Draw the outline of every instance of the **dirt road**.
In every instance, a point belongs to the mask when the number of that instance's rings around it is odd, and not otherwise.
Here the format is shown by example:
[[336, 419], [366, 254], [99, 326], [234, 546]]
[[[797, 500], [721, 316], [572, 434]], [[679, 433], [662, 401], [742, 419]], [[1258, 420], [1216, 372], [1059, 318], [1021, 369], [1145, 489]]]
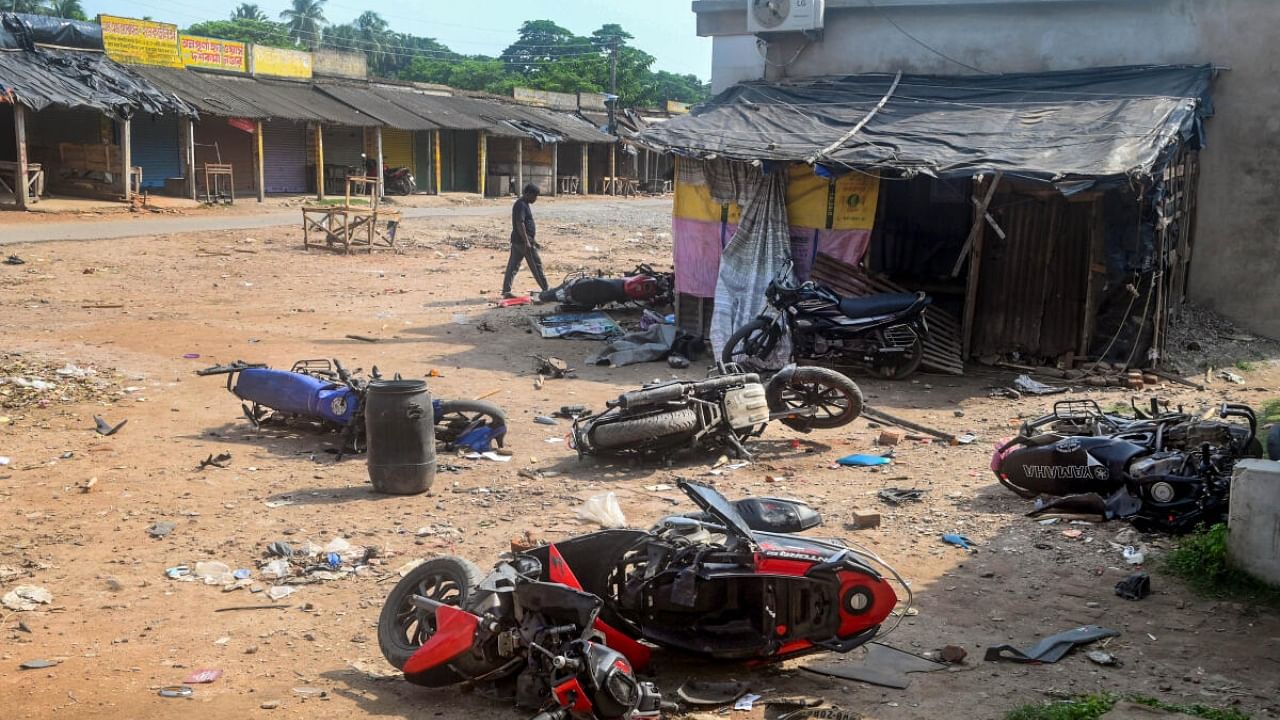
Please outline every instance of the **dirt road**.
[[[745, 678], [755, 689], [818, 695], [873, 719], [989, 719], [1050, 693], [1141, 692], [1173, 701], [1237, 704], [1256, 713], [1279, 711], [1280, 620], [1274, 612], [1197, 598], [1155, 569], [1155, 595], [1137, 604], [1116, 598], [1111, 587], [1131, 570], [1110, 543], [1123, 525], [1079, 525], [1078, 539], [1023, 517], [1029, 506], [996, 485], [986, 467], [992, 444], [1044, 402], [988, 398], [988, 386], [1009, 384], [1010, 374], [977, 370], [965, 379], [927, 375], [900, 384], [859, 378], [870, 403], [945, 430], [979, 434], [974, 445], [951, 448], [907, 440], [883, 470], [834, 468], [835, 457], [873, 449], [879, 431], [866, 423], [802, 436], [771, 428], [753, 465], [717, 476], [707, 475], [713, 456], [683, 456], [668, 466], [579, 460], [562, 442], [565, 428], [535, 424], [532, 419], [570, 402], [594, 406], [641, 382], [674, 375], [663, 363], [616, 369], [581, 366], [593, 343], [539, 339], [528, 328], [539, 307], [496, 308], [506, 242], [505, 207], [476, 214], [437, 214], [404, 223], [405, 253], [343, 256], [303, 251], [300, 229], [290, 226], [133, 237], [101, 243], [55, 241], [7, 246], [28, 264], [0, 267], [0, 376], [40, 374], [61, 385], [27, 404], [0, 388], [0, 501], [0, 596], [21, 584], [51, 591], [53, 602], [22, 613], [0, 609], [0, 704], [23, 718], [340, 718], [370, 716], [427, 718], [524, 717], [474, 694], [409, 687], [380, 658], [374, 622], [399, 568], [412, 559], [453, 552], [486, 566], [524, 530], [552, 540], [589, 529], [575, 520], [574, 509], [593, 494], [614, 490], [631, 524], [641, 526], [688, 505], [674, 492], [644, 489], [683, 476], [713, 481], [731, 498], [751, 493], [798, 496], [824, 512], [822, 533], [860, 542], [880, 554], [913, 583], [917, 610], [885, 642], [918, 653], [953, 643], [968, 649], [969, 661], [951, 671], [916, 676], [907, 691], [812, 676], [793, 667], [759, 669], [694, 662], [659, 653], [657, 681], [670, 693], [688, 676]], [[416, 378], [437, 370], [430, 389], [440, 398], [492, 395], [511, 415], [510, 464], [448, 459], [458, 470], [439, 474], [431, 495], [390, 497], [371, 494], [363, 459], [333, 460], [332, 437], [249, 425], [219, 379], [195, 377], [198, 368], [242, 358], [287, 368], [295, 359], [320, 357]], [[642, 261], [670, 264], [669, 205], [649, 202], [539, 203], [540, 237], [553, 278], [577, 267], [620, 271]], [[368, 573], [299, 587], [282, 609], [215, 613], [219, 607], [271, 604], [259, 594], [167, 579], [166, 568], [214, 560], [255, 573], [271, 542], [327, 544], [335, 538], [379, 550]], [[991, 644], [1033, 645], [1036, 638], [1091, 622], [1122, 631], [1107, 647], [1124, 666], [1096, 667], [1078, 653], [1046, 667], [984, 663], [981, 654]], [[1172, 386], [1161, 393], [1192, 405], [1231, 399], [1256, 403], [1277, 394], [1277, 369], [1258, 364], [1245, 385], [1199, 393]], [[534, 389], [529, 353], [555, 354], [580, 367], [578, 376]], [[162, 699], [156, 691], [204, 667], [225, 673], [187, 699]], [[884, 486], [924, 488], [924, 501], [890, 508], [874, 496]], [[880, 528], [845, 531], [854, 509], [882, 512]], [[963, 532], [979, 544], [975, 555], [939, 542], [943, 532]], [[53, 372], [95, 367], [104, 388]], [[93, 433], [95, 414], [127, 426], [109, 438]], [[197, 470], [200, 458], [230, 451], [230, 468]], [[1166, 539], [1144, 538], [1155, 557], [1170, 546]], [[39, 658], [58, 664], [19, 672], [19, 664]], [[559, 474], [535, 480], [517, 475], [525, 468]], [[1105, 406], [1127, 397], [1117, 392], [1096, 394]], [[172, 531], [152, 538], [156, 523], [173, 523]], [[348, 340], [349, 333], [379, 338], [375, 344]], [[761, 719], [760, 709], [732, 716]], [[698, 364], [679, 376], [701, 377]]]

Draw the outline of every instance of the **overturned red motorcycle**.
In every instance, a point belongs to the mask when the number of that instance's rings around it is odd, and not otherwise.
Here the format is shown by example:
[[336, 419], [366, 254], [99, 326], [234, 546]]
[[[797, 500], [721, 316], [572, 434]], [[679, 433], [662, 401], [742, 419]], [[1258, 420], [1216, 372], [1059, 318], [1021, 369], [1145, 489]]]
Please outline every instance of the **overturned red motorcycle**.
[[570, 273], [560, 285], [541, 292], [538, 298], [543, 302], [558, 302], [566, 310], [584, 311], [607, 305], [633, 303], [651, 308], [663, 308], [671, 305], [674, 299], [674, 278], [672, 273], [658, 272], [648, 265], [642, 264], [620, 278], [593, 276], [582, 272]]
[[405, 576], [388, 597], [378, 621], [379, 644], [385, 657], [412, 683], [432, 687], [465, 683], [539, 714], [537, 720], [656, 718], [664, 706], [654, 685], [635, 678], [648, 664], [652, 645], [724, 660], [773, 662], [821, 651], [847, 652], [872, 639], [898, 602], [891, 578], [906, 587], [896, 572], [873, 554], [831, 541], [790, 535], [819, 523], [817, 513], [802, 503], [771, 498], [749, 498], [731, 503], [710, 486], [682, 480], [679, 485], [702, 512], [665, 518], [650, 530], [602, 530], [503, 558], [485, 578], [471, 562], [453, 556], [428, 560]]

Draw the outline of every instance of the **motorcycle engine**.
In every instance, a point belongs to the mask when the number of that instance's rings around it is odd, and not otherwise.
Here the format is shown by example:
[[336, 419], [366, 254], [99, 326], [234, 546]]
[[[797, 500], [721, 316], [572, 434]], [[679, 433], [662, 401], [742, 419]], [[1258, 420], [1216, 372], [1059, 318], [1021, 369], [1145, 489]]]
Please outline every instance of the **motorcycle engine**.
[[1135, 462], [1129, 467], [1129, 473], [1136, 481], [1155, 476], [1177, 475], [1186, 461], [1186, 454], [1175, 452], [1156, 453]]
[[769, 422], [770, 414], [764, 385], [757, 383], [748, 383], [743, 386], [726, 391], [724, 395], [724, 408], [727, 421], [736, 430], [744, 430]]

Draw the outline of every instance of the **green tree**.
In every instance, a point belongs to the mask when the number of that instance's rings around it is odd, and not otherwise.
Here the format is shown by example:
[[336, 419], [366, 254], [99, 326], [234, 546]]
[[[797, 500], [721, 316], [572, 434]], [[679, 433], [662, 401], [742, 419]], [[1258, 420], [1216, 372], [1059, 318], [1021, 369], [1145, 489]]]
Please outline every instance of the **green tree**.
[[285, 48], [297, 47], [290, 35], [287, 25], [280, 23], [264, 20], [237, 19], [228, 21], [217, 20], [198, 23], [185, 29], [185, 34], [251, 43], [267, 46]]
[[292, 0], [291, 7], [283, 11], [280, 16], [288, 25], [290, 37], [299, 43], [313, 49], [319, 47], [324, 27], [328, 22], [324, 15], [323, 6], [327, 0]]
[[661, 104], [668, 100], [673, 100], [691, 104], [703, 101], [709, 96], [709, 86], [703, 83], [693, 74], [677, 74], [666, 71], [656, 71], [653, 75], [649, 92], [641, 98], [639, 104], [652, 106]]
[[44, 14], [45, 8], [43, 0], [8, 0], [8, 2], [3, 2], [6, 10], [16, 13], [37, 14]]
[[81, 21], [85, 21], [88, 19], [80, 0], [51, 0], [47, 8], [48, 14], [55, 17]]
[[241, 3], [233, 12], [231, 16], [231, 21], [242, 20], [266, 21], [269, 19], [265, 12], [256, 4], [250, 3]]
[[519, 38], [500, 55], [500, 59], [511, 71], [527, 75], [532, 75], [548, 64], [563, 58], [583, 55], [595, 52], [590, 39], [577, 36], [567, 29], [549, 20], [524, 21], [519, 30]]

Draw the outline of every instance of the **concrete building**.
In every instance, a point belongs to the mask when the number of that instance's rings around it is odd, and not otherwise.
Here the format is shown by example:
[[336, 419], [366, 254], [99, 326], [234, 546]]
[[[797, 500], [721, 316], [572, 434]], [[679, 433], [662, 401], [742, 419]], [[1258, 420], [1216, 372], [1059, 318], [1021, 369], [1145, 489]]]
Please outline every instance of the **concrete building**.
[[1053, 71], [1117, 65], [1213, 63], [1221, 69], [1213, 91], [1216, 115], [1208, 124], [1207, 150], [1201, 155], [1195, 250], [1190, 277], [1190, 298], [1260, 333], [1280, 338], [1280, 293], [1272, 290], [1280, 273], [1280, 253], [1275, 252], [1280, 212], [1272, 196], [1280, 178], [1280, 144], [1273, 141], [1280, 128], [1280, 86], [1275, 77], [1280, 54], [1269, 30], [1280, 26], [1280, 3], [1273, 0], [826, 0], [824, 29], [818, 34], [785, 33], [760, 39], [747, 32], [747, 4], [744, 0], [693, 0], [699, 35], [713, 37], [712, 86], [716, 93], [740, 81], [875, 72], [958, 74]]

